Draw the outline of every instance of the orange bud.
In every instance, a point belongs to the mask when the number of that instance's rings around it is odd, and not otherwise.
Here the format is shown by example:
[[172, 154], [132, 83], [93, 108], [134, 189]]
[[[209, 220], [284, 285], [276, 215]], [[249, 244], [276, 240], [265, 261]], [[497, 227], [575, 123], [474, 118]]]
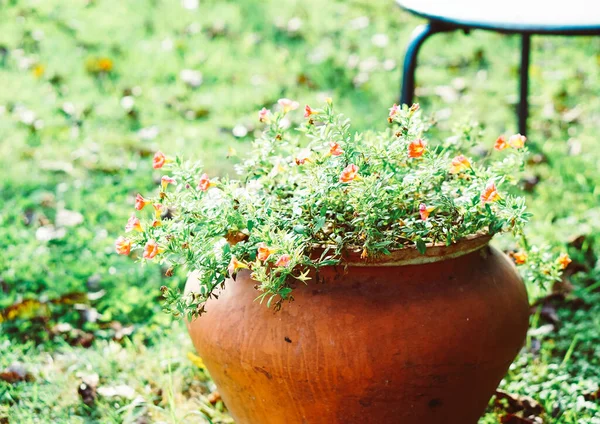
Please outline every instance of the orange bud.
[[396, 104], [392, 104], [394, 105], [390, 108], [389, 109], [389, 119], [391, 123], [392, 118], [393, 118], [400, 113], [401, 109], [401, 107]]
[[155, 203], [154, 202], [153, 207], [155, 211], [155, 215], [156, 219], [159, 219], [161, 217], [163, 205], [159, 203]]
[[310, 150], [306, 149], [305, 149], [300, 152], [299, 153], [298, 157], [295, 158], [295, 163], [299, 166], [304, 164], [307, 162], [311, 162], [310, 155], [311, 154]]

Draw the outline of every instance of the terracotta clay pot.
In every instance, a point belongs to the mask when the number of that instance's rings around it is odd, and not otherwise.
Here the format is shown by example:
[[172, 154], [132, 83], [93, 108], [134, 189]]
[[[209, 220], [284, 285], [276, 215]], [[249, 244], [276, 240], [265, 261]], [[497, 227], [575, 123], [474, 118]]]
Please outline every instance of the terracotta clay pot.
[[[298, 284], [294, 292], [294, 300], [276, 312], [254, 301], [258, 294], [248, 272], [241, 272], [236, 281], [228, 281], [218, 300], [208, 301], [206, 314], [188, 324], [190, 334], [232, 416], [237, 424], [331, 424], [336, 423], [475, 424], [522, 345], [527, 331], [529, 312], [526, 290], [514, 267], [505, 255], [488, 245], [489, 238], [478, 237], [447, 247], [431, 247], [424, 256], [412, 249], [399, 250], [374, 262], [365, 263], [350, 253], [345, 266], [325, 267], [306, 285]], [[198, 286], [192, 275], [188, 283], [188, 290]]]

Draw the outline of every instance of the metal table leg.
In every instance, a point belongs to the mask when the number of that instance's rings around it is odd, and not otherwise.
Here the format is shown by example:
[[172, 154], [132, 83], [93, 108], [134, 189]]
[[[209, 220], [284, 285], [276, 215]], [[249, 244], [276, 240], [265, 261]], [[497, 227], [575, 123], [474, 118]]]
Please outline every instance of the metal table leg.
[[527, 132], [528, 104], [528, 80], [530, 57], [530, 34], [523, 34], [522, 37], [521, 63], [520, 70], [520, 97], [518, 109], [518, 118], [519, 122], [518, 127], [521, 134], [525, 135]]
[[400, 98], [400, 104], [406, 104], [410, 105], [413, 103], [415, 86], [415, 72], [417, 64], [417, 56], [420, 48], [426, 39], [435, 33], [451, 31], [459, 28], [441, 24], [437, 22], [431, 22], [418, 26], [413, 32], [411, 36], [404, 60], [402, 82], [402, 86]]

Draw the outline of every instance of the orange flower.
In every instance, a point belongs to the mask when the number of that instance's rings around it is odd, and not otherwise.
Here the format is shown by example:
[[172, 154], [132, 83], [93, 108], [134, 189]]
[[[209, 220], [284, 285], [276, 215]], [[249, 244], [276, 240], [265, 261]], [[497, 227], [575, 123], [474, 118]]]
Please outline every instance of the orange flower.
[[97, 64], [98, 70], [101, 72], [110, 72], [113, 68], [113, 61], [109, 58], [104, 57], [98, 59]]
[[154, 227], [154, 228], [162, 226], [162, 223], [160, 219], [155, 219], [152, 223], [152, 227]]
[[155, 240], [151, 239], [146, 244], [144, 248], [143, 257], [143, 258], [148, 259], [153, 259], [157, 254], [161, 252], [161, 250], [158, 246], [157, 242]]
[[508, 144], [514, 148], [519, 149], [519, 148], [523, 148], [527, 139], [524, 135], [519, 134], [515, 134], [510, 137], [508, 141]]
[[400, 113], [401, 109], [397, 104], [393, 104], [393, 105], [389, 110], [389, 116], [388, 120], [391, 122], [394, 117]]
[[239, 269], [248, 269], [247, 265], [239, 261], [234, 257], [236, 256], [232, 256], [230, 263], [228, 266], [228, 270], [230, 277], [234, 277]]
[[161, 217], [163, 205], [159, 203], [152, 204], [155, 211], [155, 215], [156, 219], [159, 219]]
[[565, 269], [572, 261], [568, 255], [569, 254], [563, 253], [557, 258], [557, 262], [560, 264], [561, 268], [561, 269]]
[[368, 257], [368, 249], [365, 247], [364, 247], [361, 253], [360, 258], [363, 259], [367, 259]]
[[457, 174], [471, 168], [471, 164], [469, 160], [463, 155], [459, 155], [452, 160], [450, 169], [450, 173], [453, 174]]
[[198, 185], [198, 189], [202, 191], [206, 191], [211, 187], [215, 186], [215, 183], [210, 181], [209, 176], [205, 173], [201, 175]]
[[308, 118], [312, 115], [320, 113], [316, 111], [315, 111], [308, 105], [305, 106], [305, 111], [304, 118]]
[[267, 109], [263, 107], [258, 114], [260, 123], [261, 122], [268, 122], [271, 112]]
[[279, 257], [275, 264], [276, 267], [288, 267], [290, 263], [291, 259], [291, 256], [288, 254], [284, 254]]
[[135, 215], [136, 214], [132, 214], [127, 223], [125, 227], [125, 232], [129, 232], [134, 230], [139, 232], [143, 232], [143, 230], [140, 221]]
[[330, 148], [329, 155], [334, 156], [339, 156], [343, 154], [345, 152], [344, 151], [340, 146], [339, 144], [335, 142], [331, 142], [330, 144]]
[[411, 158], [418, 158], [422, 156], [424, 154], [426, 145], [427, 145], [426, 141], [425, 141], [421, 139], [416, 139], [418, 140], [414, 140], [409, 144], [408, 149], [408, 156]]
[[517, 265], [521, 265], [525, 263], [526, 263], [528, 256], [525, 252], [519, 251], [521, 252], [516, 252], [512, 254], [514, 260]]
[[161, 179], [161, 185], [163, 190], [166, 190], [167, 186], [170, 184], [176, 185], [177, 183], [175, 179], [171, 177], [167, 176], [163, 176]]
[[282, 107], [284, 113], [288, 113], [288, 112], [296, 109], [299, 107], [299, 103], [295, 101], [286, 98], [282, 98], [278, 100], [278, 104]]
[[496, 141], [494, 147], [495, 149], [499, 151], [509, 147], [504, 136], [499, 136]]
[[41, 64], [37, 64], [33, 67], [32, 71], [34, 75], [36, 78], [40, 78], [44, 75], [45, 71], [45, 66]]
[[116, 240], [115, 244], [115, 248], [117, 253], [121, 255], [129, 255], [131, 248], [131, 244], [132, 244], [130, 240], [121, 236]]
[[142, 195], [138, 193], [136, 196], [135, 203], [135, 209], [138, 210], [142, 210], [147, 204], [151, 203], [151, 202], [145, 199], [144, 199]]
[[260, 243], [258, 247], [258, 253], [257, 258], [261, 261], [266, 261], [269, 257], [271, 255], [276, 252], [276, 249], [271, 248], [269, 247], [264, 243]]
[[430, 214], [435, 208], [426, 206], [423, 202], [419, 206], [419, 212], [421, 220], [426, 221], [428, 218]]
[[354, 164], [349, 164], [341, 173], [339, 179], [339, 181], [344, 183], [348, 183], [358, 178], [358, 167]]
[[158, 151], [154, 154], [153, 161], [153, 167], [154, 169], [158, 169], [162, 168], [167, 161], [166, 162], [166, 157], [162, 152]]
[[299, 156], [295, 158], [295, 163], [299, 166], [304, 164], [307, 162], [311, 162], [310, 155], [311, 151], [306, 149], [299, 152]]
[[494, 182], [489, 182], [481, 195], [481, 201], [484, 203], [489, 203], [497, 201], [500, 197], [495, 184]]

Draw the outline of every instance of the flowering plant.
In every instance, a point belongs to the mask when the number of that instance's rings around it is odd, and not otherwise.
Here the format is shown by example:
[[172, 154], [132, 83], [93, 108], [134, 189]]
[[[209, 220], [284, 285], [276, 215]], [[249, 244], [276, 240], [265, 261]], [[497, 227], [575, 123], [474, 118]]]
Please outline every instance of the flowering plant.
[[[259, 119], [266, 127], [244, 162], [237, 165], [239, 179], [215, 178], [204, 173], [200, 164], [155, 153], [153, 168], [170, 171], [161, 178], [160, 191], [153, 197], [137, 196], [135, 206], [138, 211], [151, 209], [150, 218], [142, 221], [133, 213], [126, 226], [127, 236], [117, 239], [116, 250], [127, 255], [134, 248], [142, 248], [142, 261], [159, 260], [169, 264], [167, 275], [182, 264], [198, 272], [199, 292], [184, 296], [163, 286], [167, 309], [177, 315], [195, 316], [203, 312], [205, 303], [230, 276], [233, 280], [240, 269], [249, 269], [256, 284], [258, 298], [278, 307], [286, 300], [291, 300], [294, 284], [307, 282], [310, 269], [340, 263], [345, 251], [358, 251], [362, 260], [388, 254], [394, 249], [415, 248], [422, 253], [432, 244], [449, 245], [469, 236], [509, 232], [523, 238], [523, 227], [528, 218], [524, 198], [513, 194], [527, 151], [524, 136], [499, 137], [494, 146], [498, 160], [489, 155], [469, 156], [477, 141], [472, 130], [466, 129], [458, 136], [436, 143], [425, 136], [428, 125], [421, 117], [418, 105], [391, 108], [388, 119], [390, 128], [382, 132], [352, 133], [348, 118], [334, 112], [330, 99], [320, 110], [305, 106], [305, 123], [294, 133], [286, 129], [288, 117], [300, 105], [288, 99], [280, 99], [278, 111], [260, 110]], [[541, 252], [534, 249], [537, 262], [530, 265], [529, 279], [541, 282], [556, 280], [566, 262], [550, 260]], [[513, 254], [516, 263], [526, 263], [530, 248], [523, 242], [525, 250]], [[322, 254], [314, 255], [317, 247]]]

